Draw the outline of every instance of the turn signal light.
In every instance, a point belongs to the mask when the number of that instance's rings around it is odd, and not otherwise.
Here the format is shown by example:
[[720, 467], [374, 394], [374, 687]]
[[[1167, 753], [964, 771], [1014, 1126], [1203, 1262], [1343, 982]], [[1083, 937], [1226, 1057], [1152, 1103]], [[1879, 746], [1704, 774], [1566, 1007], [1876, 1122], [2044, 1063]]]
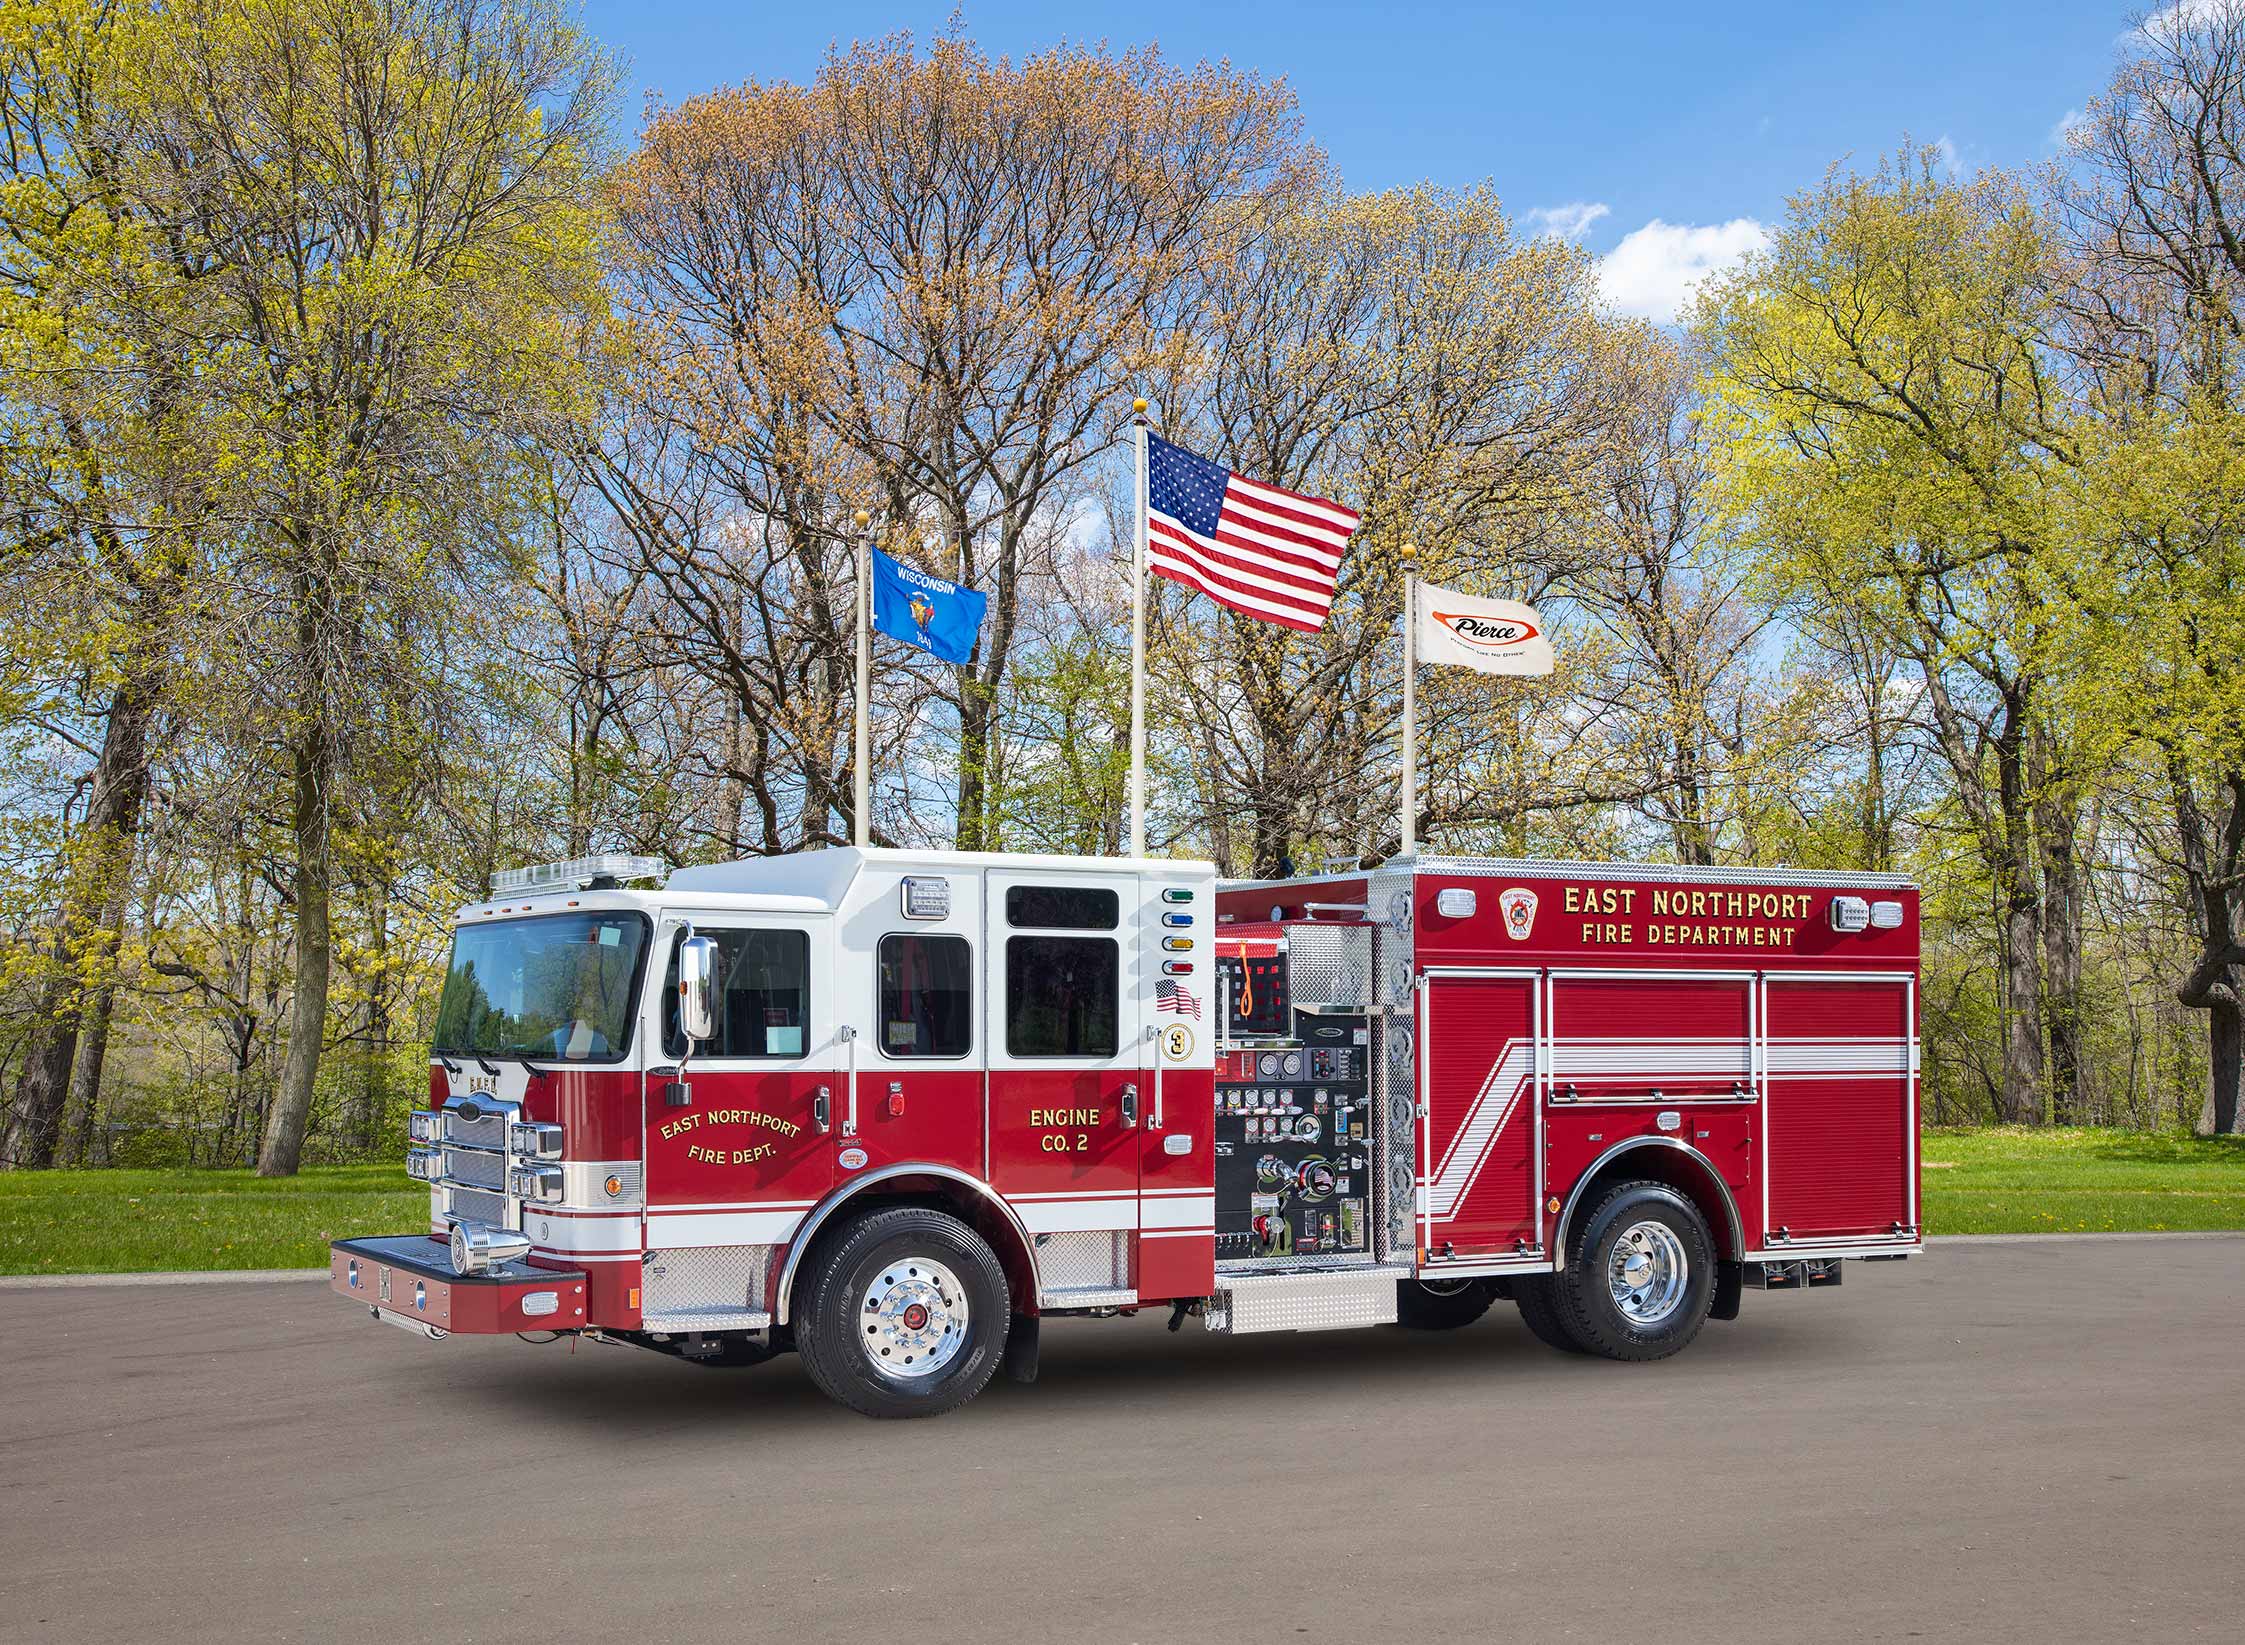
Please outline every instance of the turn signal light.
[[1174, 952], [1190, 952], [1194, 946], [1192, 938], [1172, 936], [1163, 938], [1163, 949]]

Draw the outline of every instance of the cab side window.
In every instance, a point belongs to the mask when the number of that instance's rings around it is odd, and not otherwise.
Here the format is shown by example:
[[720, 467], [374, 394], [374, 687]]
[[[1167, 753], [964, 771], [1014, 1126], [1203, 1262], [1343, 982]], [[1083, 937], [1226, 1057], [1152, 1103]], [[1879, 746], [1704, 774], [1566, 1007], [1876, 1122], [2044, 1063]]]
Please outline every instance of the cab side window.
[[[732, 930], [704, 929], [697, 933], [713, 940], [718, 947], [718, 1039], [695, 1047], [696, 1054], [706, 1058], [773, 1059], [802, 1057], [808, 1049], [809, 939], [804, 931], [777, 929]], [[677, 1000], [677, 944], [672, 945], [664, 993], [664, 1045], [673, 1058], [685, 1054], [686, 1044], [679, 1030]]]
[[967, 1055], [972, 1042], [972, 952], [966, 939], [953, 935], [898, 933], [883, 937], [878, 948], [879, 1050], [889, 1058], [958, 1058]]
[[1015, 1057], [1112, 1057], [1118, 1049], [1119, 945], [1114, 939], [1048, 935], [1015, 935], [1006, 941], [1006, 1025], [1008, 1054]]

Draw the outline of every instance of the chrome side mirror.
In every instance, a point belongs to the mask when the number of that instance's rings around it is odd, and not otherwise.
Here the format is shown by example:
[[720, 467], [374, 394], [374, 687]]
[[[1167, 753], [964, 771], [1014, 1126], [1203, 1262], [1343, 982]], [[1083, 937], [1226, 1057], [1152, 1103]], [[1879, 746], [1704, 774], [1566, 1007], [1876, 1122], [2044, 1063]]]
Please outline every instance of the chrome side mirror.
[[704, 936], [688, 936], [681, 942], [678, 957], [678, 1006], [680, 1031], [691, 1046], [715, 1039], [718, 951], [716, 942]]

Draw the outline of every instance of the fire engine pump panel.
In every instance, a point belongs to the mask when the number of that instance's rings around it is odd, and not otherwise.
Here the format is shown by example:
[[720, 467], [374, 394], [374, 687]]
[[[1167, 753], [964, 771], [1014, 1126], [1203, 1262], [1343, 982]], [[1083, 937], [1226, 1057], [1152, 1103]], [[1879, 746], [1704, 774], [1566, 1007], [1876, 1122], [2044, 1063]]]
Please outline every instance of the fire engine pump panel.
[[1358, 986], [1332, 987], [1338, 966], [1318, 963], [1317, 949], [1338, 953], [1338, 939], [1353, 939], [1368, 950], [1368, 932], [1340, 928], [1240, 946], [1241, 952], [1217, 955], [1217, 1008], [1226, 1033], [1215, 1060], [1215, 1259], [1221, 1267], [1368, 1260], [1375, 1252], [1375, 1193], [1382, 1137], [1373, 1106], [1374, 1020], [1367, 1012], [1304, 998], [1299, 980], [1314, 977], [1328, 984], [1305, 992], [1360, 998]]

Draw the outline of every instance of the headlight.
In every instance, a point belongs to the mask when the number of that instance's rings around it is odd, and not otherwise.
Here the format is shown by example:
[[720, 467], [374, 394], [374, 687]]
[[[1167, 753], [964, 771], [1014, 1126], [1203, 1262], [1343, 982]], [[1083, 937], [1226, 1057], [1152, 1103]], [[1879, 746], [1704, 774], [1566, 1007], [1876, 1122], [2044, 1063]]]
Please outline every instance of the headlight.
[[438, 1181], [443, 1176], [441, 1152], [437, 1149], [416, 1147], [408, 1151], [406, 1167], [409, 1177], [415, 1180], [430, 1182]]
[[562, 1200], [564, 1175], [560, 1168], [551, 1166], [512, 1166], [508, 1172], [509, 1192], [513, 1197], [532, 1203], [549, 1204]]
[[508, 1151], [519, 1157], [541, 1161], [557, 1161], [562, 1158], [564, 1143], [563, 1129], [560, 1125], [546, 1122], [514, 1121], [508, 1127]]
[[408, 1126], [410, 1139], [414, 1142], [434, 1144], [441, 1141], [442, 1116], [439, 1112], [431, 1110], [415, 1110], [409, 1114]]
[[522, 1233], [493, 1227], [484, 1223], [463, 1220], [452, 1223], [449, 1238], [450, 1257], [455, 1272], [463, 1274], [480, 1273], [526, 1256], [530, 1248], [530, 1240]]

